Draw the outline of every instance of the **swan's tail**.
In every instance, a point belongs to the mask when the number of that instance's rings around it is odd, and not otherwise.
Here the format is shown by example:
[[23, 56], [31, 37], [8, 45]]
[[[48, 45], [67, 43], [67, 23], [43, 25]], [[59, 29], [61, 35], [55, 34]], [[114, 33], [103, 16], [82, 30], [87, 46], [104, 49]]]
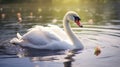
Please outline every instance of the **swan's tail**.
[[10, 43], [15, 44], [19, 43], [19, 39], [17, 38], [12, 38], [14, 39], [10, 40]]
[[23, 38], [22, 37], [19, 33], [15, 34], [17, 35], [17, 39], [16, 37], [10, 40], [10, 43], [15, 44], [19, 43], [21, 41], [19, 40]]
[[16, 34], [18, 39], [21, 39], [23, 37], [19, 34], [21, 33], [18, 33]]

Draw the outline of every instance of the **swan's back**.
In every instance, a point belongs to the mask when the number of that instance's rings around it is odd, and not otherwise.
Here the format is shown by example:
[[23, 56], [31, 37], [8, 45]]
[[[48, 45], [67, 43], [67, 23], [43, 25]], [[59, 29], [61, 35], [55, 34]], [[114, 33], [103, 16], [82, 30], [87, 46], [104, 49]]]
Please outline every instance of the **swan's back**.
[[70, 40], [68, 36], [65, 32], [66, 31], [62, 31], [64, 30], [56, 25], [49, 25], [51, 30], [55, 33], [56, 33], [57, 37], [58, 35], [61, 40], [70, 42]]
[[52, 40], [56, 40], [59, 41], [60, 39], [50, 28], [41, 26], [36, 26], [34, 27], [30, 29], [29, 29], [27, 33], [23, 35], [23, 39], [28, 41], [32, 43], [32, 44], [39, 45], [37, 44], [41, 45], [44, 45], [52, 41]]
[[48, 25], [48, 27], [45, 27], [37, 25], [35, 26], [27, 31], [29, 32], [22, 36], [28, 36], [28, 35], [32, 36], [36, 34], [37, 35], [35, 36], [39, 36], [37, 34], [39, 34], [40, 37], [41, 36], [43, 38], [49, 38], [53, 40], [67, 40], [65, 39], [69, 40], [68, 36], [63, 30], [63, 29], [55, 25]]

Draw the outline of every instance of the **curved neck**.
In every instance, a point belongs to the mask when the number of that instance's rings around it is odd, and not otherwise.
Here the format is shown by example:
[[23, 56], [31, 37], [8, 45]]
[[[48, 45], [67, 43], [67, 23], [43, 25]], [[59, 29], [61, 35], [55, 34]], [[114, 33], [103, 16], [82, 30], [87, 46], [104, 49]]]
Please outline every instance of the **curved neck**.
[[63, 22], [64, 29], [65, 31], [68, 35], [70, 39], [75, 47], [75, 49], [83, 49], [83, 46], [79, 40], [80, 39], [76, 37], [76, 36], [72, 31], [69, 23], [69, 19], [68, 21], [66, 17], [64, 17]]

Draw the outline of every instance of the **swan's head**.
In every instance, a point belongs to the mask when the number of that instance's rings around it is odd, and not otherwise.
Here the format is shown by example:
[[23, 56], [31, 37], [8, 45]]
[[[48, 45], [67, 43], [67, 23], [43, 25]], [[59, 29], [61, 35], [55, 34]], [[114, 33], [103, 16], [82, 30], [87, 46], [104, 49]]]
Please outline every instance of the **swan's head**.
[[76, 23], [79, 27], [83, 27], [80, 21], [81, 20], [79, 16], [76, 12], [72, 11], [68, 11], [65, 16], [64, 19], [66, 19], [68, 21], [72, 21]]

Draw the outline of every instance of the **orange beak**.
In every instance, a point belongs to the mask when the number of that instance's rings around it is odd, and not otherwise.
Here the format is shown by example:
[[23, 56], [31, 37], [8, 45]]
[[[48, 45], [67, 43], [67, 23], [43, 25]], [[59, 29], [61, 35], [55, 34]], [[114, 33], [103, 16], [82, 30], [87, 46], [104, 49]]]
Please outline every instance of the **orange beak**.
[[75, 23], [80, 27], [84, 27], [80, 24], [82, 23], [78, 20], [75, 20]]

